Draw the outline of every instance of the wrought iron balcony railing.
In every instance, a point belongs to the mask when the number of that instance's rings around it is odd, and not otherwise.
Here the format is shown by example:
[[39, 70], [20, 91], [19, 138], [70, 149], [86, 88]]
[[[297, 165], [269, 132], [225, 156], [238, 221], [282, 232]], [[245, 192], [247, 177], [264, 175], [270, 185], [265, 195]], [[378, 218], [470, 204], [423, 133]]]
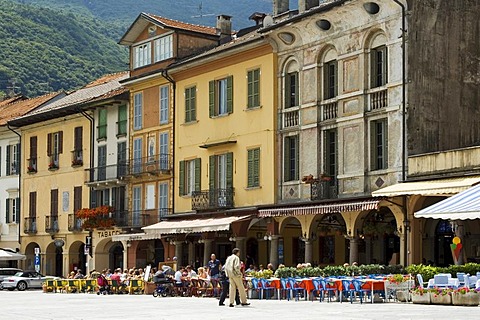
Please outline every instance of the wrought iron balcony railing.
[[54, 215], [50, 216], [46, 216], [45, 219], [45, 231], [48, 233], [58, 233], [59, 230], [58, 215]]
[[156, 174], [163, 173], [171, 173], [172, 167], [171, 154], [159, 154], [141, 158], [136, 158], [132, 159], [132, 162], [130, 168], [130, 174], [135, 175], [146, 173]]
[[321, 180], [315, 181], [311, 183], [311, 200], [323, 200], [334, 199], [338, 198], [338, 181], [332, 177], [331, 180]]
[[37, 218], [35, 217], [26, 217], [24, 221], [24, 233], [29, 234], [33, 234], [37, 233]]
[[120, 211], [112, 213], [112, 217], [115, 221], [115, 226], [121, 228], [139, 228], [154, 224], [161, 221], [165, 216], [172, 213], [172, 208], [162, 208], [158, 209], [135, 211]]
[[192, 192], [192, 210], [206, 210], [217, 209], [234, 208], [234, 188], [228, 188], [226, 189], [212, 189], [200, 191], [196, 191]]
[[77, 232], [82, 231], [82, 229], [83, 219], [77, 217], [76, 214], [69, 214], [68, 219], [68, 230], [73, 232]]
[[85, 172], [87, 172], [86, 183], [102, 182], [106, 181], [115, 180], [120, 180], [128, 175], [128, 171], [129, 167], [127, 163], [123, 164], [119, 164], [90, 168]]

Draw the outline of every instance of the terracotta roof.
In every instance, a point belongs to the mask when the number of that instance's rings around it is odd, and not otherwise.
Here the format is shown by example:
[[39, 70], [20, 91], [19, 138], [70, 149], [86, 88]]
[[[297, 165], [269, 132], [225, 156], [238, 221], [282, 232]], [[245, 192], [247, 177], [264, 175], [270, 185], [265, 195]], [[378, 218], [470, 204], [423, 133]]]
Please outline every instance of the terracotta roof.
[[23, 100], [28, 99], [22, 95], [16, 95], [18, 96], [10, 97], [9, 97], [5, 99], [0, 101], [0, 109], [1, 107], [14, 102], [19, 100]]
[[217, 35], [217, 30], [215, 27], [211, 27], [192, 24], [187, 23], [176, 20], [166, 18], [152, 14], [147, 13], [143, 13], [153, 19], [157, 20], [158, 21], [162, 24], [168, 27], [185, 30], [213, 35]]
[[47, 102], [53, 99], [57, 96], [63, 92], [53, 92], [55, 93], [50, 93], [37, 97], [25, 100], [13, 99], [13, 102], [7, 104], [3, 104], [3, 100], [0, 104], [0, 125], [6, 125], [7, 121], [11, 120], [17, 117], [22, 116], [46, 103]]

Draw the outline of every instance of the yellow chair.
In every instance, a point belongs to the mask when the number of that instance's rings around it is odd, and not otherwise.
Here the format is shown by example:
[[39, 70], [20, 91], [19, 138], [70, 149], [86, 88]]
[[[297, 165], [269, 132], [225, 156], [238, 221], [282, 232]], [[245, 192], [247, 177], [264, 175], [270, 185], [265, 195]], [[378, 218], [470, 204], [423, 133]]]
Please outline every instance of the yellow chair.
[[98, 288], [96, 279], [86, 279], [83, 285], [82, 286], [82, 291], [85, 293], [94, 293], [96, 292]]
[[144, 288], [143, 284], [143, 280], [137, 279], [131, 279], [129, 283], [128, 290], [129, 294], [138, 293], [143, 293]]
[[46, 280], [44, 284], [44, 292], [56, 292], [55, 281], [53, 280]]
[[66, 279], [59, 279], [54, 281], [55, 283], [55, 292], [65, 292], [68, 284]]
[[72, 293], [79, 292], [81, 288], [80, 281], [79, 279], [67, 279], [66, 282], [65, 291], [68, 293]]

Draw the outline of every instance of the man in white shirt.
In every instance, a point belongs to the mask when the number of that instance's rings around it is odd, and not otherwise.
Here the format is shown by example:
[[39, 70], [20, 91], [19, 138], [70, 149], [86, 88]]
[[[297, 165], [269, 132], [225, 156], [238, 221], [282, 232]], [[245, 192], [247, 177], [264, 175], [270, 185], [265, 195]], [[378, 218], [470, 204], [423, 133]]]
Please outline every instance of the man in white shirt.
[[241, 306], [247, 306], [251, 303], [247, 303], [247, 299], [243, 283], [243, 279], [241, 269], [241, 264], [239, 256], [240, 254], [240, 249], [235, 247], [232, 251], [232, 255], [227, 258], [225, 265], [225, 270], [226, 274], [230, 281], [229, 294], [230, 307], [234, 307], [233, 303], [235, 299], [236, 292], [237, 288], [240, 296]]

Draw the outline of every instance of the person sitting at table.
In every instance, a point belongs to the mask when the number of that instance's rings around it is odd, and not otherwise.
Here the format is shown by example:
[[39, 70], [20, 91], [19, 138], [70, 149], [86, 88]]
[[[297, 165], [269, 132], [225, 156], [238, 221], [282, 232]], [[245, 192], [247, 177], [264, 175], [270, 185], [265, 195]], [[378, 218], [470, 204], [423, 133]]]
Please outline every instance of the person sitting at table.
[[176, 287], [183, 287], [184, 274], [185, 268], [182, 266], [180, 266], [178, 270], [175, 273], [174, 277], [175, 283], [174, 283]]
[[198, 267], [198, 275], [199, 279], [203, 280], [204, 281], [209, 282], [210, 280], [210, 276], [209, 276], [207, 271], [204, 267], [200, 267], [199, 269]]
[[185, 276], [189, 279], [196, 277], [198, 277], [197, 273], [192, 269], [192, 266], [188, 265], [186, 267], [187, 275]]
[[267, 265], [267, 269], [273, 272], [274, 274], [275, 272], [275, 271], [273, 267], [273, 264], [272, 263], [268, 263]]
[[74, 271], [71, 271], [67, 278], [70, 279], [74, 279], [75, 273]]
[[83, 274], [81, 269], [77, 269], [77, 273], [75, 274], [74, 279], [83, 279], [86, 277]]

